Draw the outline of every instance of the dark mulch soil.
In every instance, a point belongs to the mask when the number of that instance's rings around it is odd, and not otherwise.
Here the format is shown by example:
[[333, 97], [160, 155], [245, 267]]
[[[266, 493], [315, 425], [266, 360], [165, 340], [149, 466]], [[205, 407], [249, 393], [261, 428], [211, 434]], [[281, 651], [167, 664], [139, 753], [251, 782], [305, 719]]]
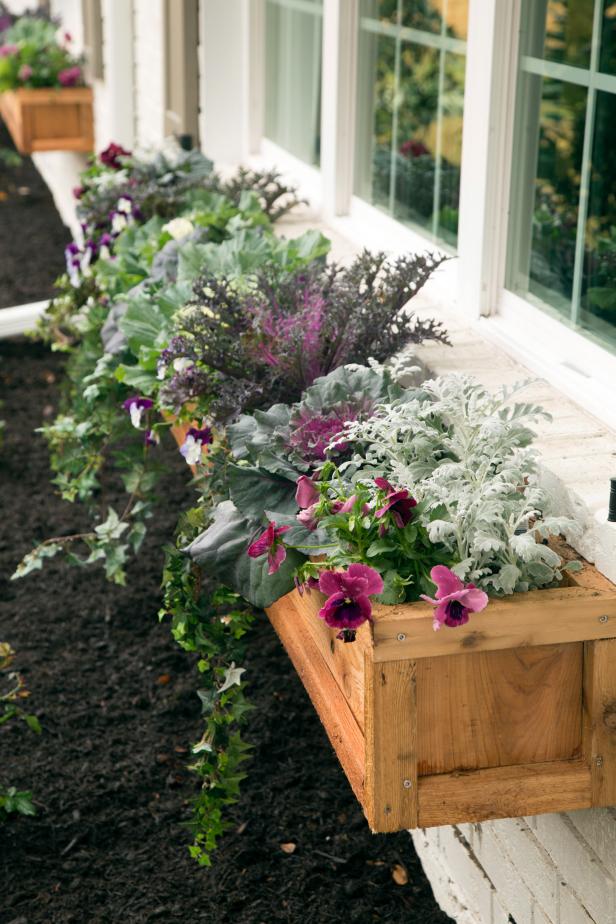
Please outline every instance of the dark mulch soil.
[[[0, 160], [0, 308], [35, 302], [51, 296], [54, 281], [65, 269], [63, 249], [71, 239], [70, 232], [61, 221], [49, 190], [29, 157], [23, 157], [20, 168], [6, 168]], [[14, 148], [10, 135], [0, 119], [0, 148]]]
[[[372, 836], [305, 693], [266, 619], [255, 632], [247, 673], [254, 710], [247, 733], [255, 748], [240, 802], [232, 811], [235, 829], [225, 836], [211, 870], [200, 868], [187, 856], [188, 833], [182, 826], [195, 785], [186, 769], [188, 744], [201, 734], [194, 667], [172, 641], [167, 627], [157, 623], [162, 546], [173, 532], [176, 511], [189, 502], [185, 464], [177, 452], [168, 448], [170, 472], [160, 491], [165, 499], [126, 588], [110, 587], [99, 572], [74, 570], [52, 560], [43, 572], [14, 583], [6, 578], [34, 540], [80, 527], [80, 513], [52, 495], [45, 444], [31, 430], [55, 411], [62, 361], [38, 345], [6, 341], [0, 345], [0, 395], [8, 430], [0, 456], [0, 638], [12, 643], [32, 693], [29, 707], [40, 715], [44, 730], [40, 738], [20, 726], [0, 729], [0, 781], [34, 791], [39, 807], [38, 818], [10, 821], [0, 831], [0, 924], [157, 922], [198, 922], [238, 924], [376, 922], [431, 924], [450, 920], [436, 907], [408, 835]], [[396, 886], [391, 873], [397, 863], [408, 870], [408, 885]], [[298, 845], [290, 856], [280, 848], [288, 842]]]

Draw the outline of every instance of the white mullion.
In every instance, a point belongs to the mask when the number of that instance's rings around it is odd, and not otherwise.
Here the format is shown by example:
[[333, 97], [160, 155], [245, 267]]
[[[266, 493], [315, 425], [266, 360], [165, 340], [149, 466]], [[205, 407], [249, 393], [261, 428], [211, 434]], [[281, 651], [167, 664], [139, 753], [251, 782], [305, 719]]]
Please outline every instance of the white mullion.
[[[592, 161], [592, 149], [594, 130], [597, 92], [591, 81], [588, 91], [582, 154], [582, 164], [578, 205], [578, 218], [576, 234], [571, 310], [571, 320], [574, 325], [579, 324], [586, 226], [588, 211]], [[595, 0], [590, 63], [590, 77], [598, 71], [600, 48], [603, 5], [603, 0]]]
[[321, 165], [323, 188], [323, 206], [326, 216], [348, 215], [352, 198], [355, 131], [358, 29], [356, 0], [324, 0], [323, 18], [322, 88], [321, 111]]
[[393, 38], [399, 36], [404, 41], [436, 49], [444, 48], [445, 50], [460, 54], [466, 54], [466, 41], [440, 33], [432, 33], [428, 31], [376, 20], [369, 17], [362, 17], [360, 21], [361, 28], [368, 32]]
[[509, 183], [512, 153], [513, 122], [521, 0], [470, 0], [465, 85], [458, 249], [460, 260], [460, 303], [464, 312], [473, 317], [494, 313], [504, 279]]

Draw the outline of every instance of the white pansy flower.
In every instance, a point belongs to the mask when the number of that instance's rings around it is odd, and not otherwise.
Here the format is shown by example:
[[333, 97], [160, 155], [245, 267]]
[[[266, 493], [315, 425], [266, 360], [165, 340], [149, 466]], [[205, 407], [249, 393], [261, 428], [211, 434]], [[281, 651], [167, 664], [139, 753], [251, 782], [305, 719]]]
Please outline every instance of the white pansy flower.
[[179, 217], [169, 221], [163, 226], [162, 230], [170, 235], [174, 240], [178, 241], [190, 235], [194, 230], [194, 225], [188, 218]]
[[119, 213], [115, 213], [112, 220], [112, 229], [113, 233], [118, 234], [126, 228], [128, 224], [127, 219], [125, 215]]
[[132, 202], [129, 198], [121, 197], [118, 201], [116, 208], [118, 212], [123, 213], [127, 215], [131, 214], [132, 210]]

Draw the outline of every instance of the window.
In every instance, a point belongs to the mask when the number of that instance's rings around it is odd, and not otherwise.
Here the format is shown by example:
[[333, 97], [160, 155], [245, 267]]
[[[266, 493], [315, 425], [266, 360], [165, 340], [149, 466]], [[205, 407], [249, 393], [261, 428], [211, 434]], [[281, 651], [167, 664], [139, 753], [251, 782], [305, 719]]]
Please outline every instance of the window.
[[166, 0], [164, 7], [165, 23], [165, 111], [164, 123], [165, 132], [179, 137], [188, 136], [191, 144], [198, 145], [199, 133], [198, 118], [199, 114], [198, 29], [199, 8], [197, 0]]
[[616, 171], [613, 164], [616, 145], [616, 3], [611, 0], [523, 0], [515, 124], [507, 276], [508, 288], [609, 348], [616, 351]]
[[86, 73], [89, 80], [103, 79], [104, 75], [103, 50], [103, 41], [101, 0], [82, 0], [82, 18], [84, 34], [84, 53], [86, 61]]
[[433, 239], [455, 246], [457, 240], [468, 7], [468, 0], [360, 0], [356, 120], [355, 191], [359, 197], [387, 211], [392, 217], [416, 227]]
[[299, 159], [311, 165], [318, 165], [320, 157], [320, 125], [322, 30], [323, 9], [321, 0], [266, 0], [265, 39], [265, 103], [265, 136]]

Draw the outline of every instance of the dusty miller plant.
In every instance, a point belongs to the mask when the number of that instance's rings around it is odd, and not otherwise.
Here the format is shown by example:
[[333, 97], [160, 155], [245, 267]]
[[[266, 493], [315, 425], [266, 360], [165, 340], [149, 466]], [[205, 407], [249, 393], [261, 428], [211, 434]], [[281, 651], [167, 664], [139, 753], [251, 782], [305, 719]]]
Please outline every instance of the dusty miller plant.
[[530, 447], [535, 435], [529, 425], [550, 415], [536, 405], [510, 400], [527, 382], [492, 394], [469, 376], [454, 374], [427, 381], [421, 387], [409, 390], [404, 398], [380, 407], [373, 418], [350, 425], [345, 435], [354, 441], [356, 452], [352, 465], [359, 465], [359, 478], [364, 477], [367, 470], [383, 473], [395, 483], [411, 488], [415, 496], [425, 502], [425, 525], [432, 542], [442, 542], [455, 558], [454, 571], [465, 581], [472, 581], [491, 594], [505, 594], [547, 586], [562, 579], [563, 564], [559, 555], [544, 542], [549, 536], [575, 529], [571, 519], [550, 515], [548, 498], [537, 482], [537, 452]]

